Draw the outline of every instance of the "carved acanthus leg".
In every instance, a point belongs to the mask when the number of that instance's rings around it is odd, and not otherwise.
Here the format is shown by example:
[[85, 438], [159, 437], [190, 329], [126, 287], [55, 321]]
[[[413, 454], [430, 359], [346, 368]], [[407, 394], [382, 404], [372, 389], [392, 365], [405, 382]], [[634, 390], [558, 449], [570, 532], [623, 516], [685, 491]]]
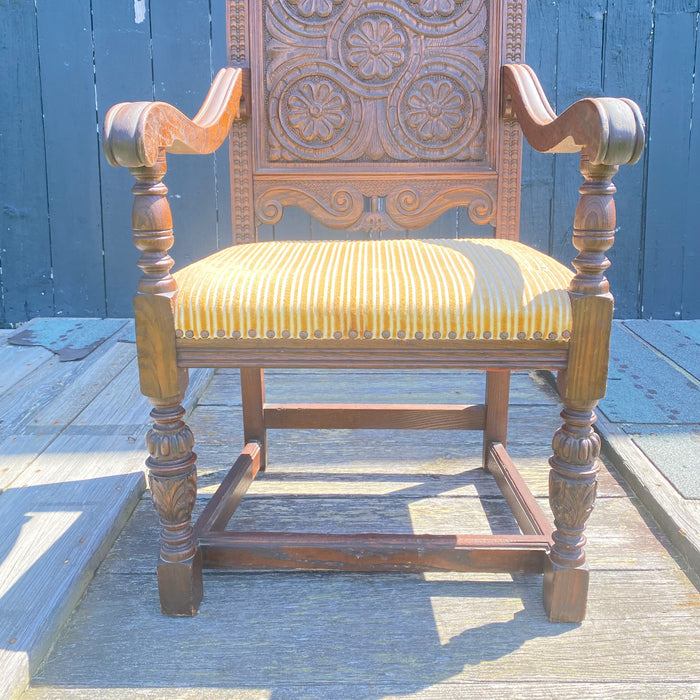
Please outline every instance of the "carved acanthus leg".
[[173, 243], [172, 218], [166, 195], [168, 190], [161, 181], [167, 169], [163, 152], [154, 167], [132, 168], [136, 182], [132, 190], [135, 196], [132, 217], [134, 241], [141, 254], [138, 264], [143, 272], [134, 301], [137, 351], [141, 392], [148, 397], [154, 407], [151, 414], [154, 424], [147, 437], [149, 479], [153, 502], [162, 524], [158, 579], [162, 612], [172, 615], [194, 615], [202, 598], [201, 556], [194, 540], [191, 516], [196, 497], [196, 458], [192, 450], [194, 442], [191, 431], [183, 421], [184, 411], [181, 404], [188, 381], [188, 370], [177, 366], [175, 332], [172, 308], [177, 286], [170, 272], [174, 260], [167, 253]]
[[185, 411], [179, 403], [169, 403], [151, 399], [154, 407], [151, 413], [154, 425], [147, 435], [149, 480], [153, 503], [161, 522], [161, 548], [158, 569], [158, 580], [162, 612], [171, 615], [194, 615], [202, 598], [202, 575], [201, 556], [194, 539], [191, 517], [197, 494], [196, 465], [196, 456], [192, 450], [194, 443], [192, 432], [182, 419]]
[[579, 622], [585, 617], [589, 575], [584, 552], [585, 539], [584, 528], [595, 502], [600, 439], [591, 426], [595, 420], [594, 407], [605, 394], [608, 366], [609, 346], [613, 312], [613, 301], [604, 272], [610, 264], [605, 254], [614, 242], [615, 224], [614, 186], [611, 179], [617, 171], [617, 166], [593, 164], [583, 155], [580, 168], [585, 180], [580, 189], [581, 196], [575, 215], [573, 244], [580, 251], [573, 263], [577, 271], [569, 288], [572, 311], [572, 324], [568, 367], [559, 384], [565, 406], [562, 416], [564, 423], [554, 436], [549, 489], [550, 503], [555, 519], [554, 543], [545, 568], [543, 599], [551, 621]]
[[589, 574], [584, 551], [586, 539], [584, 532], [586, 522], [594, 506], [597, 485], [596, 476], [599, 470], [600, 438], [591, 428], [596, 416], [592, 410], [595, 404], [577, 404], [566, 402], [566, 406], [561, 415], [565, 422], [554, 435], [553, 446], [554, 455], [550, 459], [549, 497], [555, 525], [554, 542], [545, 571], [544, 590], [545, 607], [552, 621], [567, 622], [581, 621], [585, 617]]

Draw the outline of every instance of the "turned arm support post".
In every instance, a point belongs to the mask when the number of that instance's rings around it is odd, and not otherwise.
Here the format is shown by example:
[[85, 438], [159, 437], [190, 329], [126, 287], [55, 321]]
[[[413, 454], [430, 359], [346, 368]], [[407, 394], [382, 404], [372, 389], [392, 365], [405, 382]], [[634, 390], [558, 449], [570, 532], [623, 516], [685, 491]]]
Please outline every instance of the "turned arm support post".
[[518, 122], [528, 143], [538, 151], [554, 153], [580, 152], [583, 183], [579, 189], [581, 196], [575, 213], [573, 243], [579, 252], [573, 263], [576, 272], [569, 287], [572, 317], [567, 376], [561, 385], [564, 408], [561, 414], [563, 423], [554, 436], [550, 461], [549, 498], [555, 526], [551, 548], [545, 564], [543, 600], [550, 619], [556, 621], [577, 622], [585, 617], [589, 574], [584, 550], [586, 523], [595, 503], [599, 465], [600, 439], [593, 429], [597, 401], [605, 395], [610, 337], [613, 315], [613, 299], [604, 273], [610, 264], [605, 254], [613, 246], [616, 224], [613, 178], [621, 164], [635, 163], [641, 155], [644, 142], [644, 124], [640, 110], [632, 101], [612, 98], [581, 99], [558, 117], [551, 108], [534, 71], [526, 65], [510, 64], [502, 68], [502, 104], [504, 120]]
[[186, 384], [186, 371], [176, 367], [174, 332], [171, 310], [177, 287], [170, 270], [174, 263], [168, 252], [174, 243], [172, 217], [163, 178], [166, 172], [166, 153], [197, 154], [211, 153], [224, 142], [234, 120], [241, 116], [242, 99], [248, 84], [248, 72], [238, 68], [224, 68], [217, 74], [201, 108], [192, 121], [169, 104], [158, 102], [119, 103], [109, 110], [103, 128], [103, 148], [110, 164], [129, 168], [136, 181], [132, 190], [134, 197], [132, 216], [134, 243], [141, 253], [138, 265], [143, 272], [134, 301], [139, 365], [142, 392], [153, 399], [170, 400], [182, 395]]
[[201, 559], [191, 522], [191, 515], [196, 497], [196, 458], [192, 433], [183, 420], [185, 412], [181, 404], [188, 381], [187, 369], [177, 367], [173, 305], [178, 286], [170, 272], [174, 262], [168, 252], [174, 243], [172, 217], [163, 178], [166, 172], [166, 153], [204, 154], [212, 152], [224, 142], [234, 120], [240, 116], [245, 74], [241, 69], [227, 68], [218, 73], [199, 113], [191, 121], [172, 106], [159, 102], [124, 103], [114, 106], [106, 116], [103, 133], [103, 143], [106, 156], [111, 165], [128, 167], [135, 178], [132, 224], [135, 245], [142, 252], [137, 264], [142, 272], [134, 302], [137, 349], [141, 390], [152, 403], [152, 427], [147, 436], [149, 481], [152, 499], [161, 523], [161, 544], [158, 578], [162, 611], [168, 614], [189, 616], [195, 613], [202, 597]]
[[573, 244], [579, 252], [573, 264], [577, 271], [569, 288], [571, 298], [573, 322], [566, 397], [574, 401], [595, 401], [604, 396], [607, 373], [607, 359], [613, 308], [613, 300], [604, 274], [609, 264], [606, 253], [613, 245], [616, 225], [613, 178], [620, 165], [635, 163], [640, 159], [644, 144], [644, 121], [638, 106], [632, 100], [613, 98], [588, 98], [580, 100], [558, 116], [553, 111], [533, 70], [525, 64], [509, 64], [502, 67], [502, 110], [504, 120], [518, 122], [525, 138], [532, 147], [543, 153], [581, 153], [581, 172], [585, 180], [580, 189], [581, 197], [575, 214]]

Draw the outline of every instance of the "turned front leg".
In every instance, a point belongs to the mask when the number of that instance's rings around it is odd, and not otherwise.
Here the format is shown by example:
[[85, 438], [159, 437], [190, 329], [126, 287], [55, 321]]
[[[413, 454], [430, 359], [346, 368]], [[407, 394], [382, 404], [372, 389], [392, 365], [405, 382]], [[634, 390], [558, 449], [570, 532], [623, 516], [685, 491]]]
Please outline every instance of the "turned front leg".
[[197, 548], [191, 523], [191, 516], [196, 497], [196, 457], [192, 450], [194, 442], [192, 432], [182, 419], [185, 413], [181, 404], [188, 381], [188, 370], [177, 366], [174, 324], [172, 306], [177, 287], [170, 271], [173, 261], [168, 252], [173, 243], [172, 218], [166, 195], [167, 189], [162, 181], [166, 171], [165, 153], [161, 153], [154, 166], [131, 169], [136, 181], [132, 191], [135, 195], [132, 216], [134, 242], [142, 254], [137, 263], [143, 272], [134, 301], [137, 352], [141, 390], [154, 407], [151, 413], [153, 425], [147, 436], [149, 481], [153, 502], [161, 523], [161, 551], [157, 572], [162, 612], [172, 615], [194, 615], [202, 598], [201, 556]]
[[192, 432], [182, 419], [185, 412], [179, 402], [166, 403], [151, 398], [154, 408], [151, 413], [154, 425], [147, 435], [149, 482], [153, 504], [159, 516], [162, 529], [160, 536], [161, 543], [160, 558], [157, 571], [162, 612], [171, 615], [195, 615], [202, 598], [202, 576], [201, 553], [196, 545], [191, 519], [197, 491], [196, 468], [196, 456], [192, 450], [194, 443]]
[[605, 394], [608, 366], [609, 347], [613, 313], [613, 299], [604, 273], [610, 264], [605, 254], [614, 243], [616, 219], [612, 178], [617, 171], [617, 166], [594, 164], [584, 155], [581, 160], [581, 171], [585, 179], [579, 190], [581, 194], [575, 216], [573, 242], [579, 253], [573, 263], [577, 271], [569, 288], [572, 313], [572, 324], [568, 366], [565, 379], [560, 385], [564, 390], [564, 423], [554, 436], [549, 488], [550, 503], [555, 521], [553, 544], [545, 569], [544, 586], [544, 604], [551, 621], [578, 622], [585, 617], [589, 575], [584, 552], [586, 522], [594, 506], [600, 441], [592, 426], [596, 418], [593, 409]]

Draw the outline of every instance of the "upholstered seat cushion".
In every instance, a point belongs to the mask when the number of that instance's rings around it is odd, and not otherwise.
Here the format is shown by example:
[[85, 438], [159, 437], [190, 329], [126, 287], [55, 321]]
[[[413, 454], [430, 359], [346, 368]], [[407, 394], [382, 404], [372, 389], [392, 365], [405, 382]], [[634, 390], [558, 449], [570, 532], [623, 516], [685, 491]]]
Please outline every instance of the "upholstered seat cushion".
[[175, 306], [176, 335], [193, 338], [356, 339], [568, 339], [570, 327], [570, 304], [567, 288], [573, 273], [555, 260], [520, 243], [505, 240], [465, 239], [432, 241], [410, 240], [368, 241], [267, 242], [235, 246], [216, 253], [175, 273], [178, 289]]

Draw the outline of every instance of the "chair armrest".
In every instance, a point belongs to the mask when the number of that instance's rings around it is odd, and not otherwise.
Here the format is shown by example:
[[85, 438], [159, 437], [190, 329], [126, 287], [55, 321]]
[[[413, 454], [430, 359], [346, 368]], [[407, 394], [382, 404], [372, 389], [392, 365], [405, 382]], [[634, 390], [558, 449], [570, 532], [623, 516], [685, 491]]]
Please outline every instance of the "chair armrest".
[[161, 151], [183, 154], [204, 154], [213, 152], [222, 144], [228, 134], [233, 120], [241, 116], [241, 102], [247, 71], [230, 67], [220, 70], [216, 76], [201, 108], [192, 121], [171, 105], [161, 102], [143, 102], [121, 103], [112, 107], [106, 115], [103, 130], [103, 146], [107, 160], [111, 165], [130, 167], [150, 167], [155, 164]]
[[554, 112], [533, 69], [524, 64], [507, 64], [502, 67], [502, 101], [504, 118], [517, 120], [526, 139], [534, 149], [542, 152], [563, 153], [583, 152], [593, 164], [618, 165], [635, 162], [640, 158], [644, 144], [644, 121], [639, 107], [632, 100], [613, 98], [587, 98], [578, 101], [558, 116]]

